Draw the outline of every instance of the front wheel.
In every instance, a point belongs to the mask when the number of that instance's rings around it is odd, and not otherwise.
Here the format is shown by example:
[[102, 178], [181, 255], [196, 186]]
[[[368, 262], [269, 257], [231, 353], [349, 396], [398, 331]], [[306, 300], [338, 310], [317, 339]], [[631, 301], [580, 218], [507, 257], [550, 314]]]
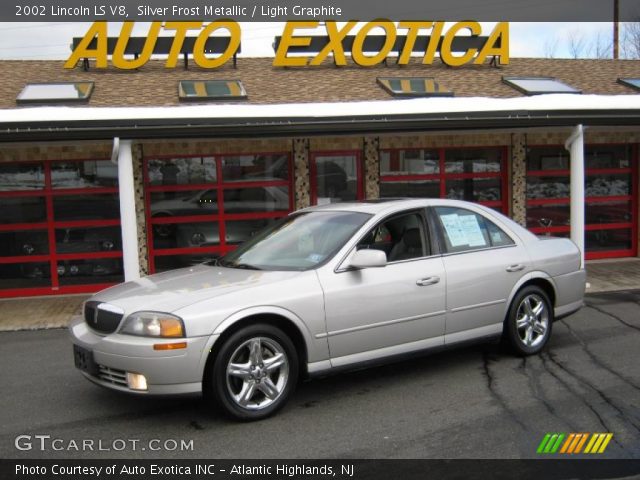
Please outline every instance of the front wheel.
[[530, 355], [538, 353], [542, 350], [550, 338], [553, 319], [553, 310], [547, 295], [542, 289], [536, 286], [528, 286], [518, 292], [511, 304], [506, 321], [504, 335], [506, 341], [515, 353], [522, 355]]
[[210, 393], [225, 413], [237, 419], [246, 421], [263, 419], [271, 415], [284, 406], [295, 388], [298, 374], [298, 358], [295, 347], [287, 335], [278, 328], [264, 324], [257, 324], [243, 328], [232, 335], [224, 342], [216, 356], [212, 372], [213, 376]]

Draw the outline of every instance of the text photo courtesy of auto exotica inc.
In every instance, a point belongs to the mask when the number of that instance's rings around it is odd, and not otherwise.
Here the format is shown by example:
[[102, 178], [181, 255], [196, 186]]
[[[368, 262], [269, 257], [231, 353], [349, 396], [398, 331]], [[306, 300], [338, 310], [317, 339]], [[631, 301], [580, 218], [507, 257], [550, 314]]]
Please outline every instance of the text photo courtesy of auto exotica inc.
[[481, 7], [465, 0], [442, 4], [335, 2], [228, 3], [104, 2], [100, 5], [65, 0], [0, 7], [0, 354], [6, 391], [0, 398], [0, 478], [322, 478], [423, 477], [427, 471], [442, 478], [635, 478], [640, 475], [640, 263], [638, 245], [640, 126], [640, 8], [622, 0], [532, 6], [520, 0]]

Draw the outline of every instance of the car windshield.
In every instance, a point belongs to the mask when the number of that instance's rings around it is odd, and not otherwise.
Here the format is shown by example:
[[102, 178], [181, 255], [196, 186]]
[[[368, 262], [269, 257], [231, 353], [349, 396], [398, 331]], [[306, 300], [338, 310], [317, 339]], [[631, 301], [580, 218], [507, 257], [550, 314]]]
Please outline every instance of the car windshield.
[[332, 257], [359, 228], [369, 219], [371, 215], [360, 213], [335, 211], [327, 212], [320, 211], [296, 214], [285, 218], [267, 228], [232, 252], [228, 253], [218, 261], [218, 265], [225, 267], [264, 270], [305, 270], [313, 268]]

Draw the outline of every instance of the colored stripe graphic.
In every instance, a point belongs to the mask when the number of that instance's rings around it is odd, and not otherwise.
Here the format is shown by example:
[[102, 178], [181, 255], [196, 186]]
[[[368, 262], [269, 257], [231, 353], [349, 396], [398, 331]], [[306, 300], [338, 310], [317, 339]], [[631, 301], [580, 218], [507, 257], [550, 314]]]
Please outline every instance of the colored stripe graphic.
[[545, 447], [547, 443], [551, 436], [551, 434], [547, 433], [541, 442], [538, 447], [537, 452], [539, 454], [543, 453]]
[[594, 454], [597, 453], [603, 453], [605, 450], [613, 435], [610, 433], [598, 433], [593, 435], [587, 446], [584, 453]]
[[[537, 454], [553, 454], [557, 453], [564, 454], [599, 454], [603, 453], [613, 437], [612, 433], [574, 433], [569, 434], [561, 433], [547, 433], [542, 440], [537, 449]], [[585, 443], [587, 447], [583, 450]]]
[[551, 454], [556, 453], [562, 442], [565, 437], [565, 433], [547, 433], [537, 449], [537, 453]]

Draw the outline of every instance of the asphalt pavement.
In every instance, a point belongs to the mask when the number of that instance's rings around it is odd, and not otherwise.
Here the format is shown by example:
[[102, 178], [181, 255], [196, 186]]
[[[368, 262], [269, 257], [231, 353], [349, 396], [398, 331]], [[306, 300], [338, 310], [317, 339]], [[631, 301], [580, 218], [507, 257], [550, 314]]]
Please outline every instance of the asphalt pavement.
[[541, 356], [515, 358], [494, 345], [473, 346], [383, 366], [301, 383], [288, 406], [275, 417], [256, 423], [237, 423], [227, 419], [198, 397], [162, 398], [135, 397], [106, 390], [89, 383], [74, 368], [69, 334], [62, 329], [0, 333], [0, 458], [433, 458], [537, 458], [536, 449], [546, 433], [611, 432], [614, 436], [601, 458], [640, 458], [640, 290], [587, 295], [587, 306], [573, 316], [555, 323], [550, 344]]

